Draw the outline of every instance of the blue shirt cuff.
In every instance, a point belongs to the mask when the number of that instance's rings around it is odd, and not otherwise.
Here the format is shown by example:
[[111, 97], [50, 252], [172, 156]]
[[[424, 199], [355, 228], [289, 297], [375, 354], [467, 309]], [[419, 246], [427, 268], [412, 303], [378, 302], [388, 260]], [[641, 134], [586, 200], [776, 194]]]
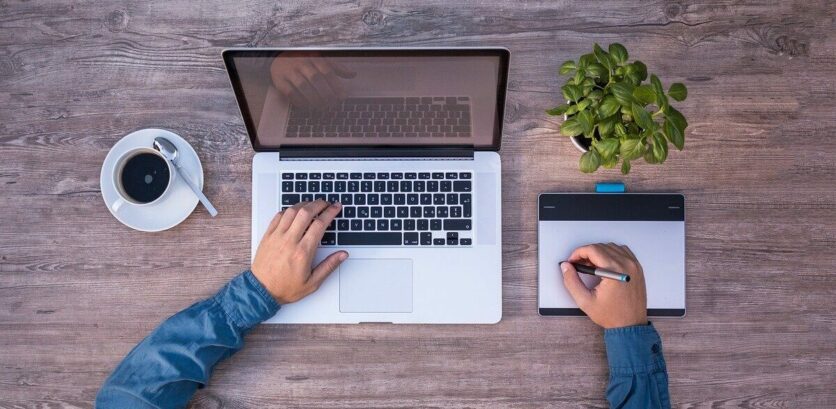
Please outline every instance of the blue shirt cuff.
[[609, 329], [605, 330], [604, 337], [607, 353], [607, 357], [611, 375], [629, 375], [644, 374], [665, 371], [665, 365], [661, 340], [651, 322], [646, 325], [642, 325]]
[[251, 328], [276, 314], [281, 307], [252, 273], [251, 271], [247, 270], [234, 278], [221, 289], [212, 299], [219, 304], [231, 321], [240, 329], [245, 331]]

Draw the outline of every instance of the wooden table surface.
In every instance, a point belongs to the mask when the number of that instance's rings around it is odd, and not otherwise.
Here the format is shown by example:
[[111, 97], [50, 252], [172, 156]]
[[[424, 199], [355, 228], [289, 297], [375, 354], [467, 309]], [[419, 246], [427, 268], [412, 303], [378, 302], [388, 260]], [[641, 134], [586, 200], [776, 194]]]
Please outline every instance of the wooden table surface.
[[[666, 349], [672, 399], [677, 408], [836, 408], [836, 288], [833, 271], [836, 266], [836, 5], [830, 1], [740, 1], [564, 2], [383, 2], [158, 1], [0, 0], [0, 408], [89, 407], [104, 378], [133, 346], [166, 317], [211, 294], [248, 265], [250, 250], [251, 148], [220, 58], [221, 49], [232, 46], [506, 46], [513, 52], [503, 143], [503, 319], [498, 325], [426, 326], [362, 325], [260, 326], [247, 337], [247, 348], [219, 366], [209, 386], [194, 396], [193, 408], [330, 407], [578, 408], [605, 407], [606, 363], [601, 330], [585, 319], [540, 318], [536, 312], [536, 195], [544, 191], [587, 191], [600, 180], [623, 179], [631, 192], [678, 191], [687, 195], [687, 318], [656, 320]], [[586, 175], [577, 171], [578, 151], [556, 131], [560, 121], [543, 113], [560, 99], [557, 65], [590, 50], [594, 41], [603, 44], [621, 42], [667, 84], [680, 80], [689, 86], [689, 99], [678, 105], [690, 121], [684, 152], [673, 152], [664, 166], [637, 164], [626, 178], [615, 170]], [[221, 211], [214, 220], [201, 207], [179, 226], [161, 233], [140, 233], [123, 226], [108, 213], [100, 195], [99, 171], [108, 149], [125, 134], [144, 127], [165, 127], [188, 139], [203, 160], [207, 193]]]

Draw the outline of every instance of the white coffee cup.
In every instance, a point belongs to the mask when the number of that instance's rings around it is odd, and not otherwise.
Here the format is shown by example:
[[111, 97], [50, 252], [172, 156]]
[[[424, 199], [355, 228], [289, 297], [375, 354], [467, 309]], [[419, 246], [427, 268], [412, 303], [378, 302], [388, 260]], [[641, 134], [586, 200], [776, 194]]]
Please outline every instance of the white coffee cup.
[[113, 181], [118, 197], [109, 206], [114, 212], [118, 212], [126, 203], [136, 206], [148, 206], [159, 202], [166, 197], [174, 183], [176, 172], [171, 163], [163, 157], [161, 153], [151, 147], [139, 147], [126, 152], [117, 159], [113, 175]]

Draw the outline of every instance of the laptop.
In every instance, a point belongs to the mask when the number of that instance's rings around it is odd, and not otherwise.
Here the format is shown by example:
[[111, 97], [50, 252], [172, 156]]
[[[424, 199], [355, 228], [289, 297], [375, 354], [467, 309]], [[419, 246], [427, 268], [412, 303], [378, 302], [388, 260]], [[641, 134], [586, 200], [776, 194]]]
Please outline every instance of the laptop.
[[497, 323], [501, 318], [501, 167], [499, 155], [510, 52], [502, 48], [422, 48], [374, 49], [290, 48], [286, 49], [228, 49], [222, 55], [255, 154], [252, 169], [252, 256], [270, 221], [278, 211], [302, 201], [321, 199], [342, 202], [342, 212], [327, 230], [318, 248], [315, 263], [337, 250], [346, 250], [351, 256], [313, 294], [298, 302], [283, 306], [271, 323]]

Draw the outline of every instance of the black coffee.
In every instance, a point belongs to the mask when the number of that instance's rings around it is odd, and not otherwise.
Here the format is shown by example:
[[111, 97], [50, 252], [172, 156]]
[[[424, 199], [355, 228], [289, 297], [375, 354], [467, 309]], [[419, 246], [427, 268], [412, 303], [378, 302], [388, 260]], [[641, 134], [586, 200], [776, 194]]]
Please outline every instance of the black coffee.
[[130, 198], [140, 203], [146, 203], [154, 201], [164, 193], [168, 185], [170, 176], [168, 167], [165, 159], [157, 155], [150, 153], [141, 153], [127, 160], [123, 168], [120, 177], [123, 190]]

